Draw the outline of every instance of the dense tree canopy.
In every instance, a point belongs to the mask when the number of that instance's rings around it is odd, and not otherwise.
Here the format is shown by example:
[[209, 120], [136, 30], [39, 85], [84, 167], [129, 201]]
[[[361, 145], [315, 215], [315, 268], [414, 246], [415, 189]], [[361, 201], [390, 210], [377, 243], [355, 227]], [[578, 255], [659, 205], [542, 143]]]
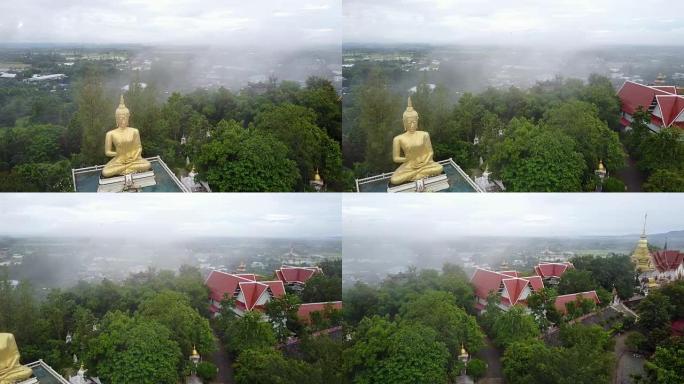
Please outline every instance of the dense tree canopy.
[[438, 340], [438, 335], [433, 329], [416, 323], [396, 323], [377, 317], [363, 319], [356, 330], [352, 345], [344, 352], [345, 358], [345, 369], [355, 383], [371, 384], [378, 383], [447, 383], [447, 366], [449, 362], [449, 353], [444, 343]]

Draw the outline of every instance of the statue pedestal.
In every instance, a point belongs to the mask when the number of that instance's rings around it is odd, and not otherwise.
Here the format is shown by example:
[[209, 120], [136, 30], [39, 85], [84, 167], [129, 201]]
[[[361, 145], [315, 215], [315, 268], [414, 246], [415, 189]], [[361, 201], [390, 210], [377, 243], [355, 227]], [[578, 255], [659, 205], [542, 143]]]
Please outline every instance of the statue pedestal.
[[97, 192], [139, 192], [142, 188], [156, 185], [155, 175], [153, 170], [142, 172], [107, 178], [100, 178], [99, 181]]
[[415, 192], [436, 192], [448, 189], [450, 187], [447, 176], [446, 174], [442, 173], [442, 174], [399, 185], [393, 186], [388, 185], [387, 192], [392, 193]]

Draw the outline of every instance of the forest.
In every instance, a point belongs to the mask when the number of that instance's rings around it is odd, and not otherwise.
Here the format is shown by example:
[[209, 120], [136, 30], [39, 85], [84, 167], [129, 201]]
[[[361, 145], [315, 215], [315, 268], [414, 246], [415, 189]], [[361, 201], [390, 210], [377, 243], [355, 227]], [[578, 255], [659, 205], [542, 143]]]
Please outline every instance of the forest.
[[[208, 383], [216, 377], [216, 360], [211, 356], [219, 349], [227, 349], [230, 361], [221, 363], [231, 365], [235, 383], [272, 383], [275, 377], [289, 378], [285, 382], [301, 383], [340, 382], [339, 365], [342, 343], [335, 335], [320, 331], [340, 326], [341, 312], [330, 308], [313, 315], [310, 323], [304, 323], [296, 315], [300, 302], [341, 300], [341, 261], [333, 260], [321, 263], [324, 274], [312, 280], [303, 292], [288, 291], [282, 298], [270, 302], [267, 306], [268, 321], [255, 311], [238, 318], [230, 308], [230, 299], [226, 298], [221, 316], [213, 318], [208, 311], [208, 290], [198, 269], [183, 265], [178, 272], [150, 270], [132, 275], [121, 283], [105, 280], [98, 283], [79, 282], [74, 288], [50, 290], [45, 299], [37, 299], [37, 292], [28, 281], [22, 281], [15, 288], [9, 281], [6, 268], [0, 270], [0, 329], [15, 334], [23, 364], [42, 359], [65, 377], [75, 374], [81, 364], [85, 365], [90, 376], [97, 377], [108, 383], [176, 384], [190, 373], [191, 365], [188, 358], [195, 347], [203, 358], [197, 369], [198, 376]], [[296, 340], [293, 347], [284, 348], [284, 342]]]
[[[646, 363], [644, 376], [634, 378], [644, 383], [673, 383], [684, 374], [684, 368], [676, 359], [684, 353], [681, 337], [670, 337], [670, 322], [683, 316], [681, 307], [684, 284], [673, 283], [643, 300], [636, 310], [641, 319], [635, 324], [634, 318], [606, 310], [612, 299], [607, 287], [617, 286], [619, 297], [632, 297], [635, 280], [628, 257], [602, 258], [583, 256], [573, 260], [577, 267], [564, 275], [559, 286], [543, 288], [527, 298], [527, 308], [517, 305], [505, 312], [497, 305], [500, 298], [493, 294], [489, 297], [485, 312], [476, 317], [474, 292], [467, 276], [460, 267], [446, 264], [441, 271], [410, 268], [405, 272], [389, 276], [377, 286], [358, 283], [344, 292], [344, 315], [352, 335], [350, 344], [343, 354], [344, 372], [348, 381], [354, 383], [384, 383], [389, 377], [393, 383], [454, 383], [464, 366], [458, 359], [462, 346], [471, 356], [467, 366], [468, 375], [476, 380], [487, 375], [492, 359], [501, 361], [501, 373], [508, 383], [610, 383], [615, 369], [615, 338], [626, 333], [628, 350], [650, 356]], [[579, 290], [599, 290], [600, 303], [582, 299], [567, 304], [565, 315], [554, 308], [555, 296]]]
[[177, 175], [186, 175], [194, 166], [201, 180], [207, 181], [212, 191], [313, 191], [309, 183], [318, 170], [329, 191], [349, 190], [353, 182], [351, 173], [343, 170], [341, 154], [341, 102], [333, 84], [323, 78], [310, 77], [304, 86], [296, 82], [269, 79], [267, 83], [252, 84], [238, 92], [232, 92], [224, 88], [201, 89], [185, 94], [178, 93], [164, 94], [152, 82], [144, 83], [135, 75], [126, 92], [112, 86], [112, 78], [120, 76], [112, 66], [88, 64], [79, 66], [69, 72], [70, 77], [64, 87], [50, 89], [43, 84], [6, 80], [0, 87], [0, 191], [35, 191], [52, 192], [73, 190], [70, 169], [103, 164], [108, 160], [104, 155], [104, 134], [115, 127], [114, 114], [119, 94], [123, 94], [131, 114], [129, 125], [140, 130], [144, 157], [160, 156]]
[[[420, 115], [419, 128], [430, 133], [436, 161], [451, 158], [471, 176], [480, 176], [485, 169], [491, 171], [493, 179], [502, 180], [507, 192], [566, 192], [595, 191], [601, 181], [595, 172], [601, 160], [608, 173], [601, 190], [608, 192], [625, 192], [625, 181], [620, 179], [620, 171], [634, 165], [644, 180], [634, 188], [646, 191], [684, 191], [684, 142], [677, 128], [668, 128], [654, 134], [647, 129], [642, 115], [638, 118], [633, 130], [624, 132], [619, 129], [620, 101], [609, 79], [598, 75], [591, 75], [587, 81], [557, 77], [552, 80], [541, 82], [526, 90], [513, 87], [506, 89], [489, 88], [478, 94], [456, 92], [440, 84], [428, 84], [426, 74], [411, 96], [414, 107]], [[358, 62], [351, 68], [344, 68], [348, 91], [345, 95], [343, 111], [343, 146], [345, 166], [353, 170], [356, 178], [360, 178], [394, 170], [391, 155], [392, 138], [402, 132], [401, 116], [406, 104], [406, 95], [394, 88], [391, 83], [402, 75], [400, 70], [388, 64]]]

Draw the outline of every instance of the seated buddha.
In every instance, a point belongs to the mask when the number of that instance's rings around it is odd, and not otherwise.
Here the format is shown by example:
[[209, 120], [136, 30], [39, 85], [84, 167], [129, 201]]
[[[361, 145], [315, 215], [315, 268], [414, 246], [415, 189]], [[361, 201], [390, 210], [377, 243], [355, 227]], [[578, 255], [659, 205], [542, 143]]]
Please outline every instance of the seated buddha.
[[428, 132], [417, 130], [419, 117], [417, 112], [413, 109], [410, 96], [408, 100], [408, 105], [403, 115], [403, 123], [405, 132], [393, 138], [393, 162], [402, 164], [393, 172], [390, 181], [392, 185], [397, 185], [406, 183], [441, 174], [444, 167], [433, 160], [433, 151]]
[[106, 133], [105, 142], [105, 155], [113, 158], [102, 168], [102, 176], [106, 178], [116, 176], [146, 171], [151, 169], [151, 164], [141, 156], [142, 149], [139, 132], [137, 129], [128, 126], [130, 114], [124, 103], [123, 94], [120, 99], [120, 103], [115, 113], [117, 128], [111, 130]]
[[9, 333], [0, 333], [0, 384], [11, 384], [28, 379], [33, 375], [31, 368], [23, 366], [19, 363], [20, 355], [13, 334]]

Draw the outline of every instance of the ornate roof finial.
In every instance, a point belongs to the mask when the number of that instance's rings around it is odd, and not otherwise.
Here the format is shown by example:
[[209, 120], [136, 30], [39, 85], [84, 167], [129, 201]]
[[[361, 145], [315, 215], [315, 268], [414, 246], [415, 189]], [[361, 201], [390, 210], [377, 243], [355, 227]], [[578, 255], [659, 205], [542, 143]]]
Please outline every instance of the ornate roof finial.
[[321, 177], [319, 173], [319, 169], [317, 167], [316, 170], [314, 178], [315, 181], [321, 181]]

